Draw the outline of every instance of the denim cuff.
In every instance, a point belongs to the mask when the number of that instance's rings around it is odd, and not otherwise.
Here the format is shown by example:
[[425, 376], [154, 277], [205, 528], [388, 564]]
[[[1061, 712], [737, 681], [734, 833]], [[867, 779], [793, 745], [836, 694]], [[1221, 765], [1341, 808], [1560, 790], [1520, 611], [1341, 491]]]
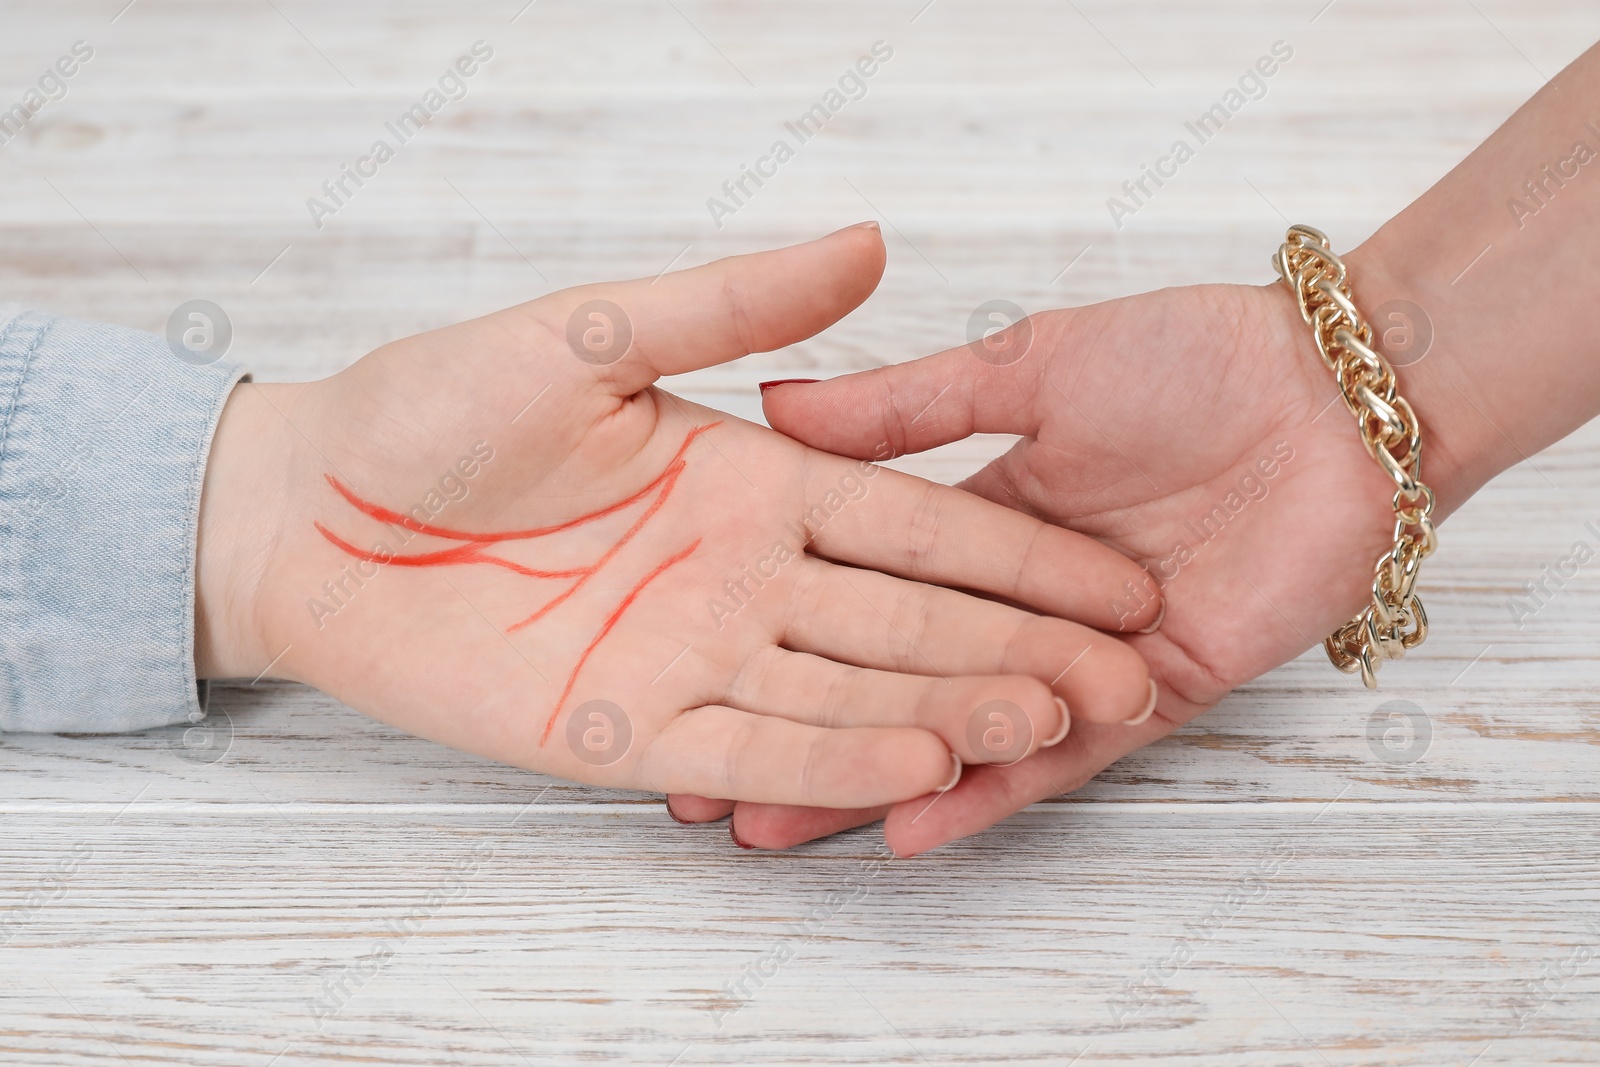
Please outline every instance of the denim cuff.
[[211, 439], [227, 398], [245, 370], [230, 361], [198, 365], [180, 358], [162, 337], [116, 326], [88, 323], [0, 305], [0, 731], [118, 733], [202, 718], [194, 659], [196, 553], [200, 496]]

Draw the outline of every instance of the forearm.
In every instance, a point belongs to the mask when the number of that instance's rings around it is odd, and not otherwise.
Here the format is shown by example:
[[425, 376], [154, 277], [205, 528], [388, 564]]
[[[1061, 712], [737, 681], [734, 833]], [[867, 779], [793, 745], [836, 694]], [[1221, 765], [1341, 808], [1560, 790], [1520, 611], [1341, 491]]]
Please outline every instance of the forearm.
[[1434, 341], [1425, 358], [1399, 371], [1401, 395], [1412, 401], [1424, 429], [1423, 475], [1438, 494], [1441, 512], [1451, 512], [1494, 475], [1560, 439], [1600, 412], [1600, 366], [1593, 308], [1600, 289], [1600, 48], [1597, 44], [1556, 77], [1448, 175], [1346, 257], [1358, 306], [1371, 316], [1389, 300], [1410, 300], [1431, 320]]

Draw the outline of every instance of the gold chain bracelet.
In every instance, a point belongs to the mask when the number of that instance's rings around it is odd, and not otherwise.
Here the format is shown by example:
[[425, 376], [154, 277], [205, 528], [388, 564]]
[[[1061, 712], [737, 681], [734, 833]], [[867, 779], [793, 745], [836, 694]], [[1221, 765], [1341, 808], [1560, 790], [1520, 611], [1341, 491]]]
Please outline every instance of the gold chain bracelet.
[[1323, 641], [1331, 663], [1346, 674], [1359, 670], [1366, 687], [1376, 689], [1376, 671], [1384, 659], [1396, 659], [1425, 640], [1428, 627], [1426, 614], [1414, 588], [1421, 561], [1433, 553], [1438, 541], [1432, 517], [1435, 493], [1420, 480], [1421, 428], [1411, 406], [1399, 395], [1393, 366], [1374, 349], [1372, 328], [1354, 305], [1342, 260], [1331, 251], [1327, 237], [1312, 226], [1294, 225], [1272, 261], [1279, 275], [1294, 293], [1305, 321], [1310, 325], [1323, 360], [1335, 376], [1344, 401], [1356, 419], [1365, 447], [1397, 486], [1392, 503], [1395, 519], [1392, 549], [1377, 560], [1369, 603], [1361, 613]]

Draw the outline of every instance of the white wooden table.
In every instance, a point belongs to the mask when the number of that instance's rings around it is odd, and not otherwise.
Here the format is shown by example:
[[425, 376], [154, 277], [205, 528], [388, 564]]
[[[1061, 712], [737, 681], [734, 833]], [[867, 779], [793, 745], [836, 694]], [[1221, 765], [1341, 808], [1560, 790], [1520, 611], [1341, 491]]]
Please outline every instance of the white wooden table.
[[[1600, 518], [1600, 432], [1592, 428], [1503, 476], [1451, 522], [1429, 576], [1434, 633], [1424, 656], [1387, 669], [1378, 696], [1329, 670], [1318, 651], [1248, 686], [1173, 738], [1124, 760], [1082, 791], [913, 862], [883, 862], [870, 829], [783, 854], [742, 853], [721, 826], [675, 827], [657, 799], [555, 783], [404, 737], [303, 688], [265, 683], [218, 690], [206, 735], [5, 736], [0, 749], [0, 1062], [23, 1064], [574, 1063], [1527, 1064], [1600, 1062], [1600, 591], [1588, 572], [1519, 630], [1506, 600]], [[893, 4], [639, 0], [478, 4], [29, 0], [0, 7], [0, 107], [81, 38], [96, 54], [21, 136], [0, 148], [0, 296], [158, 331], [180, 301], [203, 296], [229, 311], [239, 354], [266, 380], [322, 375], [384, 341], [583, 280], [640, 275], [882, 218], [892, 258], [880, 295], [824, 338], [679, 383], [696, 398], [754, 416], [756, 379], [869, 366], [956, 344], [976, 303], [1001, 296], [1033, 309], [1198, 280], [1263, 280], [1287, 213], [1354, 244], [1433, 181], [1600, 32], [1593, 0], [1006, 2], [898, 0]], [[496, 54], [447, 109], [318, 231], [304, 203], [479, 38]], [[1161, 194], [1115, 230], [1104, 203], [1279, 39], [1295, 56]], [[895, 50], [867, 88], [720, 229], [704, 204], [879, 39]], [[1368, 723], [1389, 700], [1412, 701], [1429, 736], [1398, 752], [1368, 743]], [[906, 468], [951, 480], [1005, 443], [989, 439], [943, 450]], [[756, 994], [733, 1012], [724, 987], [743, 978]], [[1354, 162], [1329, 166], [1330, 142]]]

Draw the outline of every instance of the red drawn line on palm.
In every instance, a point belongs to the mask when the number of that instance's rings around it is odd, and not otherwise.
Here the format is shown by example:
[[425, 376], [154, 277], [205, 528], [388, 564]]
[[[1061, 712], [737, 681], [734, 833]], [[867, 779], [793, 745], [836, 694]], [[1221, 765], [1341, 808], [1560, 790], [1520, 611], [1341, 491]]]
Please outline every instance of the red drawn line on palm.
[[558, 701], [546, 723], [540, 739], [541, 749], [548, 740], [561, 711], [576, 684], [578, 675], [588, 659], [600, 643], [649, 584], [671, 567], [685, 559], [702, 543], [698, 537], [694, 542], [664, 561], [636, 584], [611, 613], [579, 658]]
[[445, 539], [487, 544], [513, 540], [526, 540], [565, 531], [592, 522], [624, 509], [648, 495], [670, 477], [696, 438], [721, 424], [717, 422], [692, 429], [662, 472], [648, 484], [622, 501], [563, 523], [530, 529], [499, 532], [466, 532], [421, 522], [410, 516], [364, 500], [332, 475], [325, 475], [326, 480], [347, 502], [370, 517], [385, 523], [399, 525], [415, 532]]
[[[666, 502], [686, 466], [686, 461], [677, 458], [652, 484], [658, 491], [656, 497], [627, 530], [593, 563], [583, 567], [560, 570], [544, 570], [527, 567], [510, 560], [483, 552], [486, 542], [471, 542], [446, 550], [407, 556], [387, 555], [363, 550], [343, 539], [319, 522], [313, 524], [323, 537], [347, 554], [364, 561], [381, 565], [391, 564], [406, 567], [430, 567], [464, 564], [486, 564], [499, 566], [529, 577], [545, 579], [577, 578], [573, 584], [528, 616], [508, 627], [507, 632], [514, 632], [537, 622], [574, 595], [637, 535]], [[590, 517], [585, 516], [572, 523], [577, 526]]]
[[[467, 542], [449, 549], [403, 556], [365, 551], [338, 536], [319, 521], [313, 524], [323, 537], [346, 554], [366, 562], [417, 568], [470, 564], [489, 564], [535, 579], [576, 578], [569, 587], [528, 616], [507, 628], [508, 633], [534, 624], [573, 596], [635, 537], [663, 507], [687, 465], [685, 456], [694, 439], [721, 422], [693, 428], [660, 474], [640, 490], [621, 501], [560, 524], [516, 531], [476, 533], [435, 526], [361, 498], [331, 474], [324, 478], [354, 508], [377, 521], [400, 526], [420, 534]], [[621, 511], [654, 493], [656, 497], [629, 527], [592, 565], [555, 571], [532, 568], [483, 551], [487, 546], [513, 540], [529, 540], [570, 530]], [[634, 586], [603, 623], [577, 661], [543, 731], [539, 744], [543, 747], [588, 658], [643, 591], [656, 578], [692, 553], [702, 541], [698, 540], [661, 563]]]
[[446, 550], [409, 556], [399, 556], [362, 550], [341, 538], [318, 521], [313, 525], [328, 541], [349, 555], [365, 562], [406, 567], [428, 567], [467, 563], [482, 563], [500, 566], [525, 576], [537, 578], [560, 578], [585, 576], [591, 571], [589, 567], [560, 570], [542, 570], [526, 567], [509, 560], [482, 553], [483, 543], [470, 543]]
[[670, 495], [686, 465], [686, 461], [678, 459], [663, 474], [664, 479], [657, 497], [620, 538], [566, 590], [527, 617], [509, 627], [507, 633], [514, 632], [537, 622], [579, 591], [601, 568], [618, 554], [663, 506]]

